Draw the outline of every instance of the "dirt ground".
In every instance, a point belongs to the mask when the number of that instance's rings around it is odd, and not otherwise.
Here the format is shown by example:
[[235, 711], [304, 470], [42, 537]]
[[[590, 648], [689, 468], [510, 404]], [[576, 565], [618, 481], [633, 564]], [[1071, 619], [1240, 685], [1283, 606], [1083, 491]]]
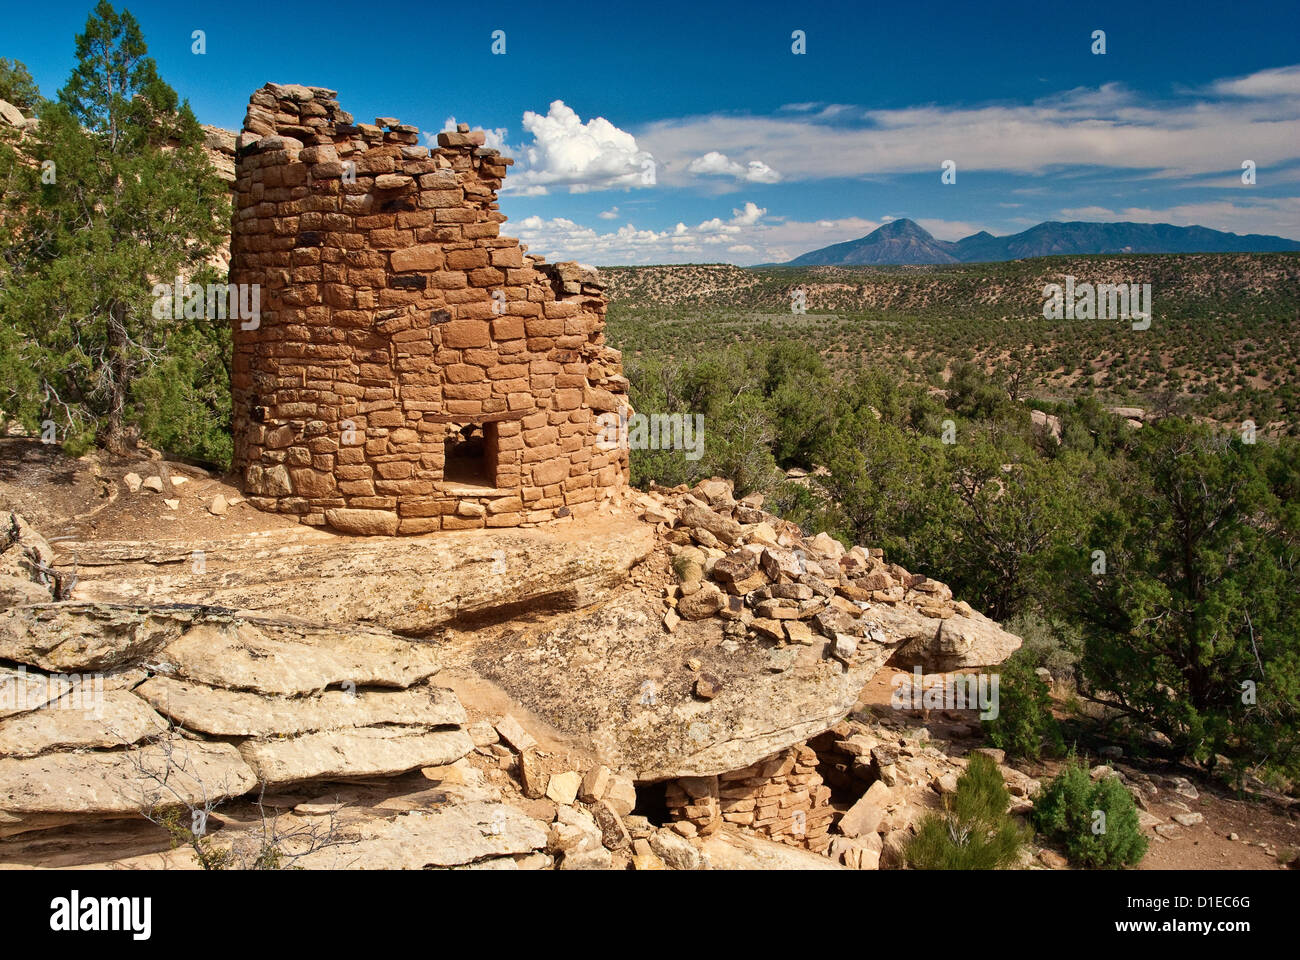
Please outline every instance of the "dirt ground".
[[[144, 456], [126, 458], [95, 449], [77, 460], [64, 455], [59, 447], [24, 438], [0, 436], [0, 512], [20, 514], [58, 550], [57, 541], [174, 540], [229, 539], [256, 532], [285, 529], [336, 535], [328, 528], [300, 525], [294, 516], [263, 512], [251, 506], [243, 497], [232, 476], [221, 476], [197, 466]], [[577, 522], [573, 516], [551, 522], [547, 531], [568, 543], [589, 539], [592, 530], [621, 521], [619, 517], [599, 512]], [[162, 494], [143, 488], [132, 494], [122, 478], [132, 472], [144, 480], [156, 476], [162, 479]], [[207, 508], [219, 493], [230, 506], [225, 516], [215, 516]], [[633, 578], [639, 582], [644, 574], [638, 571]], [[175, 509], [166, 503], [168, 499], [177, 501]]]
[[[24, 438], [0, 437], [0, 511], [20, 513], [48, 540], [129, 540], [233, 537], [253, 531], [298, 526], [294, 518], [265, 513], [248, 505], [234, 485], [202, 468], [143, 456], [128, 459], [97, 449], [78, 459], [68, 458], [59, 447]], [[157, 475], [164, 481], [162, 494], [142, 488], [133, 495], [121, 478], [132, 471], [144, 480]], [[226, 516], [214, 516], [206, 508], [219, 493], [231, 504]], [[173, 510], [165, 501], [169, 499], [179, 501]], [[171, 478], [182, 478], [178, 485]]]

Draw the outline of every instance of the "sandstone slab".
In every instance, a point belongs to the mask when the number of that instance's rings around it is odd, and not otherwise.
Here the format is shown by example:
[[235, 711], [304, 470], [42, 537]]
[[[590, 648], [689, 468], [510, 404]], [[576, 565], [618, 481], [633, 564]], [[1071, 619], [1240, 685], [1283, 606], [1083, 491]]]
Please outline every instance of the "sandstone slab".
[[420, 685], [404, 690], [360, 690], [353, 692], [334, 690], [298, 697], [273, 696], [254, 692], [230, 690], [155, 675], [135, 690], [137, 695], [186, 729], [219, 736], [254, 737], [289, 736], [308, 732], [391, 724], [461, 727], [467, 720], [466, 712], [452, 691]]
[[398, 532], [399, 519], [396, 513], [381, 510], [340, 508], [326, 511], [325, 516], [330, 526], [342, 532], [355, 535], [367, 536], [371, 535], [392, 536]]
[[723, 830], [701, 841], [700, 849], [710, 868], [717, 870], [839, 870], [846, 869], [828, 858], [803, 849], [767, 840], [753, 834]]
[[368, 631], [362, 628], [326, 630], [304, 628], [300, 631], [240, 619], [199, 623], [171, 642], [159, 653], [159, 671], [209, 685], [276, 695], [311, 694], [332, 685], [407, 687], [436, 672], [440, 663], [435, 646], [394, 637], [383, 631]]
[[149, 658], [182, 633], [194, 620], [194, 610], [154, 609], [132, 605], [65, 603], [47, 603], [13, 609], [0, 614], [0, 658], [55, 672], [106, 670]]
[[[519, 609], [575, 609], [598, 601], [626, 578], [628, 570], [650, 554], [656, 541], [652, 525], [629, 519], [588, 524], [581, 537], [548, 528], [455, 531], [419, 537], [349, 539], [307, 528], [283, 528], [236, 540], [144, 542], [60, 542], [55, 568], [78, 566], [77, 599], [129, 604], [144, 596], [152, 603], [200, 604], [300, 618], [319, 624], [350, 624], [364, 620], [410, 636], [432, 631], [441, 624], [479, 617], [499, 617]], [[189, 568], [194, 550], [203, 550], [207, 573], [196, 577]]]
[[[0, 838], [49, 825], [52, 820], [67, 822], [73, 817], [135, 816], [157, 804], [163, 805], [221, 799], [244, 794], [255, 787], [257, 779], [233, 745], [174, 739], [165, 743], [171, 749], [170, 761], [162, 743], [154, 741], [130, 750], [53, 753], [31, 758], [0, 758]], [[166, 777], [165, 789], [157, 780]]]
[[[543, 721], [591, 747], [599, 761], [642, 782], [689, 776], [709, 776], [742, 768], [827, 730], [851, 710], [860, 692], [896, 644], [872, 643], [847, 666], [828, 655], [829, 640], [801, 648], [801, 656], [780, 674], [768, 670], [771, 646], [756, 641], [722, 644], [722, 620], [684, 621], [674, 634], [665, 634], [649, 600], [632, 600], [570, 615], [557, 622], [486, 641], [468, 632], [457, 640], [468, 647], [447, 654], [461, 658]], [[718, 679], [712, 699], [701, 700], [694, 691], [699, 674], [684, 667], [689, 660], [701, 659], [702, 671]]]
[[876, 781], [858, 801], [845, 813], [838, 825], [838, 829], [844, 836], [852, 838], [876, 832], [886, 814], [886, 806], [892, 796], [889, 789], [882, 781]]
[[877, 624], [888, 634], [908, 641], [890, 658], [889, 665], [904, 669], [920, 666], [925, 672], [946, 672], [965, 668], [994, 665], [1002, 662], [1021, 645], [1021, 638], [1003, 629], [995, 622], [973, 610], [967, 615], [957, 614], [945, 619], [927, 617], [907, 604], [876, 604], [865, 614], [864, 619]]
[[740, 542], [743, 532], [740, 524], [709, 509], [692, 503], [687, 503], [680, 513], [680, 523], [686, 527], [706, 530], [725, 544], [734, 545]]
[[426, 869], [496, 865], [501, 858], [524, 857], [542, 849], [546, 843], [546, 826], [511, 806], [486, 797], [484, 793], [463, 788], [445, 791], [446, 800], [430, 810], [411, 811], [389, 820], [368, 821], [359, 825], [346, 845], [324, 848], [300, 860], [299, 865], [309, 869], [345, 868], [362, 865], [367, 869]]
[[0, 719], [33, 710], [39, 710], [49, 703], [79, 688], [81, 679], [77, 674], [57, 674], [49, 675], [35, 671], [29, 671], [24, 665], [17, 668], [0, 667]]
[[31, 757], [57, 749], [109, 748], [134, 744], [147, 737], [159, 735], [167, 730], [169, 724], [145, 702], [128, 690], [110, 690], [83, 698], [75, 696], [71, 705], [64, 707], [57, 702], [52, 706], [15, 715], [0, 721], [0, 756]]
[[419, 767], [449, 764], [469, 753], [474, 747], [468, 733], [460, 729], [431, 731], [423, 727], [392, 725], [310, 733], [291, 738], [244, 741], [239, 747], [239, 753], [263, 783], [278, 784], [328, 777], [348, 778], [400, 774]]

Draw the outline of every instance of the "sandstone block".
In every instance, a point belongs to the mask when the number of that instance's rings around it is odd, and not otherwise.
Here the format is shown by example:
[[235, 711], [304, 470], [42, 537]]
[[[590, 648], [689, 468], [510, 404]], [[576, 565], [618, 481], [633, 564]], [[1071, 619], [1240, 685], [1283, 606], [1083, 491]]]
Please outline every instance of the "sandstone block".
[[340, 508], [326, 510], [325, 516], [327, 524], [342, 532], [357, 535], [382, 535], [391, 536], [396, 534], [399, 520], [396, 514], [380, 510]]

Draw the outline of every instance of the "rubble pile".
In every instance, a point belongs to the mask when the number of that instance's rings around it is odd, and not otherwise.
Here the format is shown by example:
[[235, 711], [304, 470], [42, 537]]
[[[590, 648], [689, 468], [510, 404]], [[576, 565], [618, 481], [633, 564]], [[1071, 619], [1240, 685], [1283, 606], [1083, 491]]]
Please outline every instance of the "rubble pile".
[[885, 560], [880, 549], [855, 546], [849, 549], [825, 533], [806, 538], [797, 526], [763, 511], [760, 493], [735, 500], [729, 482], [713, 478], [688, 491], [683, 488], [641, 495], [642, 518], [657, 523], [666, 540], [678, 583], [666, 590], [664, 628], [672, 634], [682, 622], [716, 617], [728, 622], [724, 632], [731, 638], [775, 643], [774, 665], [794, 657], [793, 648], [829, 641], [829, 654], [846, 665], [877, 657], [879, 646], [903, 644], [889, 656], [891, 665], [920, 665], [931, 672], [998, 663], [1019, 646], [1019, 640], [962, 601], [954, 600], [947, 585]]

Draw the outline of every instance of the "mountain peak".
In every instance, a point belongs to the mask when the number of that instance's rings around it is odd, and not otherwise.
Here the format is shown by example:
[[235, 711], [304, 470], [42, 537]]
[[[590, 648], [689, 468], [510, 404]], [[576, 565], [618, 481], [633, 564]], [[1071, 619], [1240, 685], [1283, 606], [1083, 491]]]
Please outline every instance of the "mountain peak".
[[911, 219], [902, 218], [887, 222], [865, 237], [817, 250], [790, 261], [789, 265], [799, 266], [820, 265], [869, 265], [955, 263], [958, 259], [947, 251], [951, 244], [938, 240]]
[[1046, 221], [1012, 236], [997, 237], [984, 230], [955, 242], [939, 241], [913, 220], [902, 218], [887, 222], [865, 237], [817, 249], [787, 262], [792, 266], [831, 265], [913, 265], [967, 262], [994, 262], [1057, 255], [1120, 254], [1253, 253], [1300, 251], [1300, 242], [1274, 236], [1248, 235], [1242, 236], [1197, 226], [1177, 227], [1166, 224]]
[[926, 240], [933, 240], [932, 235], [913, 220], [906, 218], [901, 218], [886, 222], [869, 236], [879, 235], [892, 238], [907, 237], [913, 237]]

